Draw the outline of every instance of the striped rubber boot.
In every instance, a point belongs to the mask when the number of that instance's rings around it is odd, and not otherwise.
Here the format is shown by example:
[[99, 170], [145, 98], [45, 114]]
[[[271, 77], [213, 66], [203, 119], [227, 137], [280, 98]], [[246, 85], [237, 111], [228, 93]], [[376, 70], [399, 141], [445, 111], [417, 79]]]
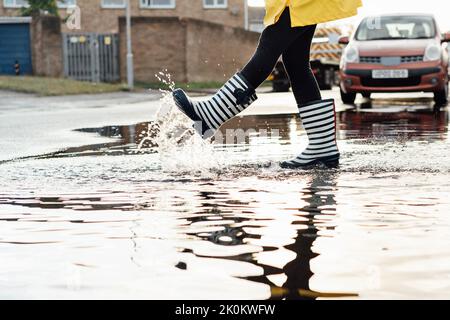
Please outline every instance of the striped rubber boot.
[[199, 134], [205, 139], [212, 137], [223, 123], [224, 123], [240, 113], [244, 110], [257, 99], [255, 90], [241, 74], [237, 72], [211, 99], [204, 101], [194, 101], [190, 99], [182, 89], [177, 89], [173, 91], [174, 101], [179, 109], [194, 122], [194, 127]]
[[338, 148], [336, 138], [336, 117], [334, 99], [311, 102], [298, 108], [301, 118], [309, 140], [309, 144], [305, 151], [295, 158], [289, 161], [285, 161], [280, 164], [282, 168], [294, 169], [308, 167], [319, 164], [323, 164], [328, 167], [338, 167], [340, 155]]

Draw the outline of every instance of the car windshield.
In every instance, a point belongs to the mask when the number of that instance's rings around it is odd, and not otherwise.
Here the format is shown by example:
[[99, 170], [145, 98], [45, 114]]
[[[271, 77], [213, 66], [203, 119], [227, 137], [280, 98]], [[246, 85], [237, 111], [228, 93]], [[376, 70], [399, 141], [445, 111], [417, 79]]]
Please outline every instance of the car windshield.
[[388, 17], [373, 17], [364, 19], [357, 30], [356, 39], [360, 41], [381, 40], [412, 39], [425, 39], [434, 38], [436, 31], [434, 20], [432, 17], [422, 16], [390, 16]]

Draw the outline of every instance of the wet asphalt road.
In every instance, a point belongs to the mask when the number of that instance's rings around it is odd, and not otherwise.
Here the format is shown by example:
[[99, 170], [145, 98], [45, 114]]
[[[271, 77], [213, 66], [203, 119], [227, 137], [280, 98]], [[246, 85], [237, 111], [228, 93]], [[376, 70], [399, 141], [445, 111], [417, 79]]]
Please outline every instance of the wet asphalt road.
[[160, 104], [160, 94], [116, 95], [82, 99], [15, 97], [0, 99], [0, 151], [0, 225], [0, 298], [66, 298], [221, 299], [447, 298], [450, 291], [450, 210], [449, 113], [447, 108], [436, 109], [429, 97], [414, 95], [375, 95], [374, 101], [358, 100], [355, 107], [339, 104], [338, 91], [324, 93], [325, 98], [336, 97], [338, 102], [339, 145], [343, 155], [340, 168], [335, 170], [292, 171], [279, 169], [277, 162], [295, 155], [305, 146], [306, 138], [299, 119], [292, 114], [296, 107], [291, 94], [261, 94], [259, 102], [242, 117], [228, 123], [224, 128], [276, 129], [277, 136], [251, 135], [239, 144], [206, 145], [193, 138], [185, 145], [175, 145], [168, 133], [186, 120], [172, 115], [159, 139], [146, 139]]
[[[5, 137], [0, 142], [0, 161], [45, 154], [74, 147], [103, 142], [107, 142], [107, 139], [79, 133], [76, 129], [114, 125], [129, 125], [154, 120], [160, 106], [161, 93], [153, 91], [146, 93], [118, 93], [89, 96], [45, 97], [37, 97], [25, 94], [5, 92], [0, 92], [0, 136]], [[254, 105], [245, 111], [244, 115], [292, 114], [296, 112], [296, 106], [292, 93], [288, 93], [260, 93], [260, 98]], [[333, 91], [323, 91], [324, 98], [335, 98], [337, 103], [337, 112], [354, 107], [343, 105], [340, 100], [338, 91], [336, 87]], [[394, 112], [408, 109], [408, 102], [404, 103], [400, 100], [390, 112]], [[396, 99], [416, 97], [416, 94], [387, 95]], [[389, 106], [389, 101], [381, 101], [376, 107]], [[433, 106], [429, 100], [425, 100], [422, 106], [429, 107]], [[364, 100], [358, 100], [357, 104], [363, 107]], [[382, 98], [386, 95], [377, 95]]]

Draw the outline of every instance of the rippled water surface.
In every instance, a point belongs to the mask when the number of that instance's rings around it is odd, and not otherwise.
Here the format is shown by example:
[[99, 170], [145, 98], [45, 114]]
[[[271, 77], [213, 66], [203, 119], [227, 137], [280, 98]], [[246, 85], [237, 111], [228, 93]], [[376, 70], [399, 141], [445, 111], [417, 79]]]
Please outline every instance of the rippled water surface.
[[276, 163], [298, 153], [306, 143], [305, 134], [298, 119], [292, 116], [249, 116], [235, 120], [226, 126], [278, 130], [279, 135], [262, 137], [256, 133], [240, 143], [156, 147], [144, 134], [153, 124], [144, 123], [122, 127], [79, 128], [88, 134], [112, 137], [111, 143], [77, 148], [53, 154], [1, 163], [0, 169], [0, 298], [75, 298], [215, 299], [418, 298], [448, 298], [450, 290], [450, 148], [447, 110], [435, 111], [419, 104], [397, 111], [398, 106], [377, 105], [370, 109], [360, 108], [339, 113], [340, 147], [343, 155], [341, 167], [335, 170], [286, 171], [279, 168]]

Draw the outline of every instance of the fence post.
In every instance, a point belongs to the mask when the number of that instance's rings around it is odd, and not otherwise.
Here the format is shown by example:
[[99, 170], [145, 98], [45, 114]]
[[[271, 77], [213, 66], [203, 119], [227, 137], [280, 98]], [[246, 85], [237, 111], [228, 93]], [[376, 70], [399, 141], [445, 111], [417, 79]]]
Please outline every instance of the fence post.
[[69, 70], [68, 51], [68, 36], [67, 34], [63, 34], [63, 61], [64, 73], [64, 77], [69, 77]]

